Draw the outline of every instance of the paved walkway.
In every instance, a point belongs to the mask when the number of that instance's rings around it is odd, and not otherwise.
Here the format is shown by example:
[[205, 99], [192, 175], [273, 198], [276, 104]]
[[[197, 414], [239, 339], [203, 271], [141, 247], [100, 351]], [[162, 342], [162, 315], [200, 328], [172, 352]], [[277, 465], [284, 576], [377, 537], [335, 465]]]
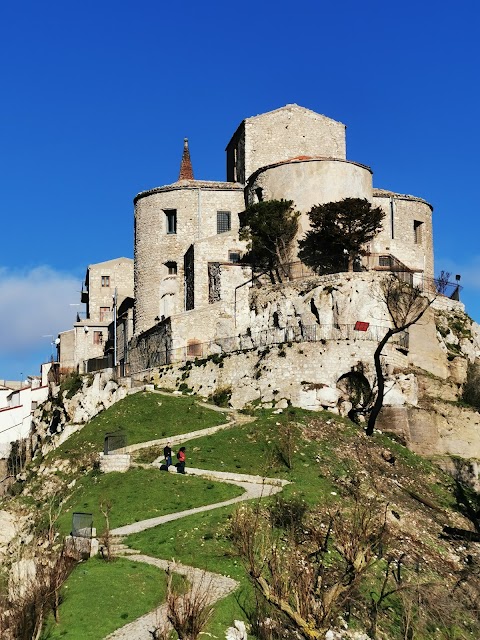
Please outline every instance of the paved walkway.
[[[197, 513], [204, 512], [247, 500], [271, 496], [281, 491], [288, 481], [280, 479], [266, 478], [259, 476], [219, 471], [205, 470], [188, 467], [187, 473], [239, 486], [245, 491], [242, 495], [232, 499], [134, 523], [111, 530], [112, 536], [123, 536], [138, 532]], [[185, 565], [140, 554], [128, 554], [128, 558], [135, 561], [142, 562], [178, 573], [185, 576], [191, 586], [192, 591], [207, 590], [211, 604], [229, 595], [239, 585], [236, 581], [226, 576], [209, 572]], [[153, 630], [164, 624], [167, 619], [167, 604], [162, 604], [156, 609], [119, 629], [108, 636], [105, 640], [153, 640]], [[232, 421], [215, 427], [147, 443], [140, 443], [132, 447], [142, 448], [158, 444], [184, 442], [241, 423], [250, 422], [252, 418], [232, 411]], [[158, 467], [164, 460], [160, 458], [152, 464]]]

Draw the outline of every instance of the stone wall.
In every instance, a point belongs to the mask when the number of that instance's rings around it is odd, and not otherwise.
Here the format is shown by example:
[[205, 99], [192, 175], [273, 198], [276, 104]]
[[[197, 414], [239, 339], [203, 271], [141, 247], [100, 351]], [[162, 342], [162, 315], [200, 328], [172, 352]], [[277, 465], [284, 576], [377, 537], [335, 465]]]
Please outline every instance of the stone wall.
[[[206, 255], [210, 246], [215, 258], [220, 252], [223, 260], [227, 259], [230, 244], [236, 247], [241, 243], [233, 238], [238, 235], [239, 223], [238, 213], [244, 209], [243, 189], [240, 185], [194, 181], [185, 181], [138, 195], [135, 201], [135, 335], [155, 325], [155, 318], [179, 313], [184, 310], [184, 256], [190, 246], [201, 240]], [[217, 236], [217, 211], [231, 211], [231, 233]], [[199, 300], [208, 300], [208, 278], [206, 260], [199, 284]], [[176, 233], [167, 233], [165, 210], [177, 211], [177, 222]], [[172, 279], [166, 263], [176, 263], [177, 272]], [[166, 307], [165, 296], [172, 296]]]
[[293, 200], [296, 209], [301, 212], [299, 222], [298, 239], [302, 238], [310, 228], [308, 213], [314, 205], [337, 201], [348, 197], [372, 200], [372, 174], [370, 168], [352, 162], [328, 159], [316, 160], [305, 159], [273, 165], [263, 168], [256, 173], [248, 184], [246, 190], [246, 200], [250, 204], [258, 201], [257, 191], [261, 188], [263, 200]]
[[385, 212], [385, 217], [382, 230], [373, 240], [370, 244], [371, 252], [376, 253], [388, 253], [394, 256], [411, 269], [415, 269], [424, 273], [427, 278], [434, 278], [434, 270], [432, 220], [432, 206], [420, 198], [387, 192], [376, 189], [374, 193], [374, 204], [381, 207]]
[[[113, 319], [112, 313], [113, 305], [113, 298], [116, 287], [117, 293], [118, 305], [125, 297], [133, 297], [133, 277], [134, 269], [133, 260], [128, 258], [120, 258], [113, 260], [107, 261], [100, 263], [89, 265], [88, 270], [88, 305], [87, 322], [98, 323], [104, 321], [111, 322]], [[100, 311], [100, 307], [109, 309], [109, 313], [105, 316], [101, 318]]]
[[[374, 341], [331, 341], [315, 343], [293, 343], [229, 354], [224, 357], [190, 362], [171, 366], [151, 373], [151, 379], [161, 387], [174, 390], [182, 383], [197, 393], [207, 397], [219, 389], [226, 388], [231, 390], [231, 406], [240, 408], [252, 403], [285, 408], [288, 404], [314, 410], [325, 408], [345, 414], [352, 408], [344, 392], [337, 387], [340, 378], [358, 367], [359, 362], [368, 363], [361, 369], [369, 382], [373, 384], [373, 352], [376, 346]], [[394, 349], [389, 347], [386, 351], [388, 360], [388, 353]]]
[[273, 111], [246, 119], [237, 130], [227, 147], [227, 179], [245, 183], [258, 168], [299, 156], [321, 156], [335, 158], [346, 158], [345, 125], [320, 114], [296, 105], [292, 104]]

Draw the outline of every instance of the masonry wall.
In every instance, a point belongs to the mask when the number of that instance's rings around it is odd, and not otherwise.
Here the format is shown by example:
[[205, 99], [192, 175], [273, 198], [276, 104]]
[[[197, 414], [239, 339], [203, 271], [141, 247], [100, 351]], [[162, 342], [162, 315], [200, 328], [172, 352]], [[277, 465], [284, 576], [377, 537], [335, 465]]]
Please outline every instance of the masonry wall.
[[[133, 279], [134, 267], [132, 259], [125, 258], [121, 258], [96, 264], [89, 265], [88, 272], [88, 315], [87, 320], [96, 323], [101, 322], [100, 307], [108, 308], [108, 313], [103, 316], [103, 320], [108, 323], [112, 321], [113, 297], [117, 287], [117, 301], [119, 305], [125, 297], [133, 297]], [[109, 286], [102, 286], [102, 277], [109, 277]]]
[[300, 160], [268, 167], [261, 170], [247, 186], [246, 193], [247, 203], [252, 204], [258, 201], [257, 190], [262, 189], [263, 200], [293, 200], [296, 209], [302, 213], [299, 221], [298, 239], [302, 237], [310, 228], [308, 213], [314, 205], [337, 201], [347, 198], [363, 198], [372, 201], [372, 174], [369, 168], [352, 162], [329, 160]]
[[[238, 213], [244, 209], [243, 190], [239, 187], [225, 183], [206, 183], [195, 181], [187, 181], [176, 186], [167, 187], [139, 196], [136, 201], [135, 214], [135, 334], [139, 334], [155, 324], [155, 318], [175, 314], [184, 310], [184, 256], [191, 245], [210, 236], [213, 250], [223, 242], [217, 239], [217, 211], [230, 211], [232, 234], [238, 233], [239, 224]], [[177, 210], [177, 234], [168, 234], [165, 210]], [[167, 262], [175, 262], [177, 266], [177, 274], [172, 278], [168, 273]], [[224, 255], [227, 250], [226, 246], [222, 250]], [[206, 267], [204, 280], [207, 281]]]
[[209, 304], [209, 263], [217, 261], [225, 264], [223, 271], [223, 283], [221, 300], [233, 301], [235, 287], [251, 278], [251, 267], [232, 263], [229, 272], [231, 276], [227, 285], [226, 273], [230, 250], [243, 255], [246, 251], [246, 243], [239, 240], [238, 233], [223, 233], [195, 242], [194, 276], [195, 288], [194, 296], [195, 302], [195, 308], [200, 308]]
[[63, 370], [72, 370], [76, 367], [75, 356], [75, 329], [71, 329], [71, 330], [59, 333], [60, 342], [59, 347], [59, 356], [60, 368]]
[[375, 253], [385, 252], [393, 255], [411, 269], [422, 271], [428, 279], [434, 277], [433, 237], [432, 220], [432, 207], [424, 201], [418, 198], [396, 194], [383, 195], [377, 189], [374, 193], [374, 204], [381, 207], [386, 213], [382, 232], [377, 235], [371, 243], [371, 251]]
[[320, 156], [346, 159], [345, 125], [322, 115], [296, 105], [288, 105], [280, 109], [246, 119], [239, 128], [227, 147], [227, 179], [245, 183], [252, 174], [261, 167], [300, 156]]

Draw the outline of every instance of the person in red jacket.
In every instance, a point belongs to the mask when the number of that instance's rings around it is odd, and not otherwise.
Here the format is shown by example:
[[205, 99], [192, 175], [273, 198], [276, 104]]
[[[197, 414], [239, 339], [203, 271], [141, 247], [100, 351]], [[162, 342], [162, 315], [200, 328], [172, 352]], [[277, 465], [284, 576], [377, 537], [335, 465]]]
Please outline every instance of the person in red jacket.
[[185, 474], [185, 467], [186, 457], [185, 453], [186, 449], [185, 447], [181, 447], [178, 452], [177, 454], [177, 458], [179, 462], [176, 465], [177, 469], [177, 473], [180, 473]]

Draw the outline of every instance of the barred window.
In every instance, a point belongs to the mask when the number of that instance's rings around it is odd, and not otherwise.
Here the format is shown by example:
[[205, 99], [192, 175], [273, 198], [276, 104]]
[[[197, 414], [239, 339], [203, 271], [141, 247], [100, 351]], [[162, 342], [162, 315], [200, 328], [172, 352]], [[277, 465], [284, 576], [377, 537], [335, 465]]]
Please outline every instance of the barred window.
[[391, 265], [391, 263], [390, 256], [386, 255], [382, 256], [379, 256], [379, 266], [381, 267], [385, 267], [389, 268]]
[[101, 276], [101, 286], [104, 287], [109, 287], [110, 285], [110, 276]]
[[217, 234], [227, 232], [231, 230], [231, 215], [230, 211], [217, 211]]

